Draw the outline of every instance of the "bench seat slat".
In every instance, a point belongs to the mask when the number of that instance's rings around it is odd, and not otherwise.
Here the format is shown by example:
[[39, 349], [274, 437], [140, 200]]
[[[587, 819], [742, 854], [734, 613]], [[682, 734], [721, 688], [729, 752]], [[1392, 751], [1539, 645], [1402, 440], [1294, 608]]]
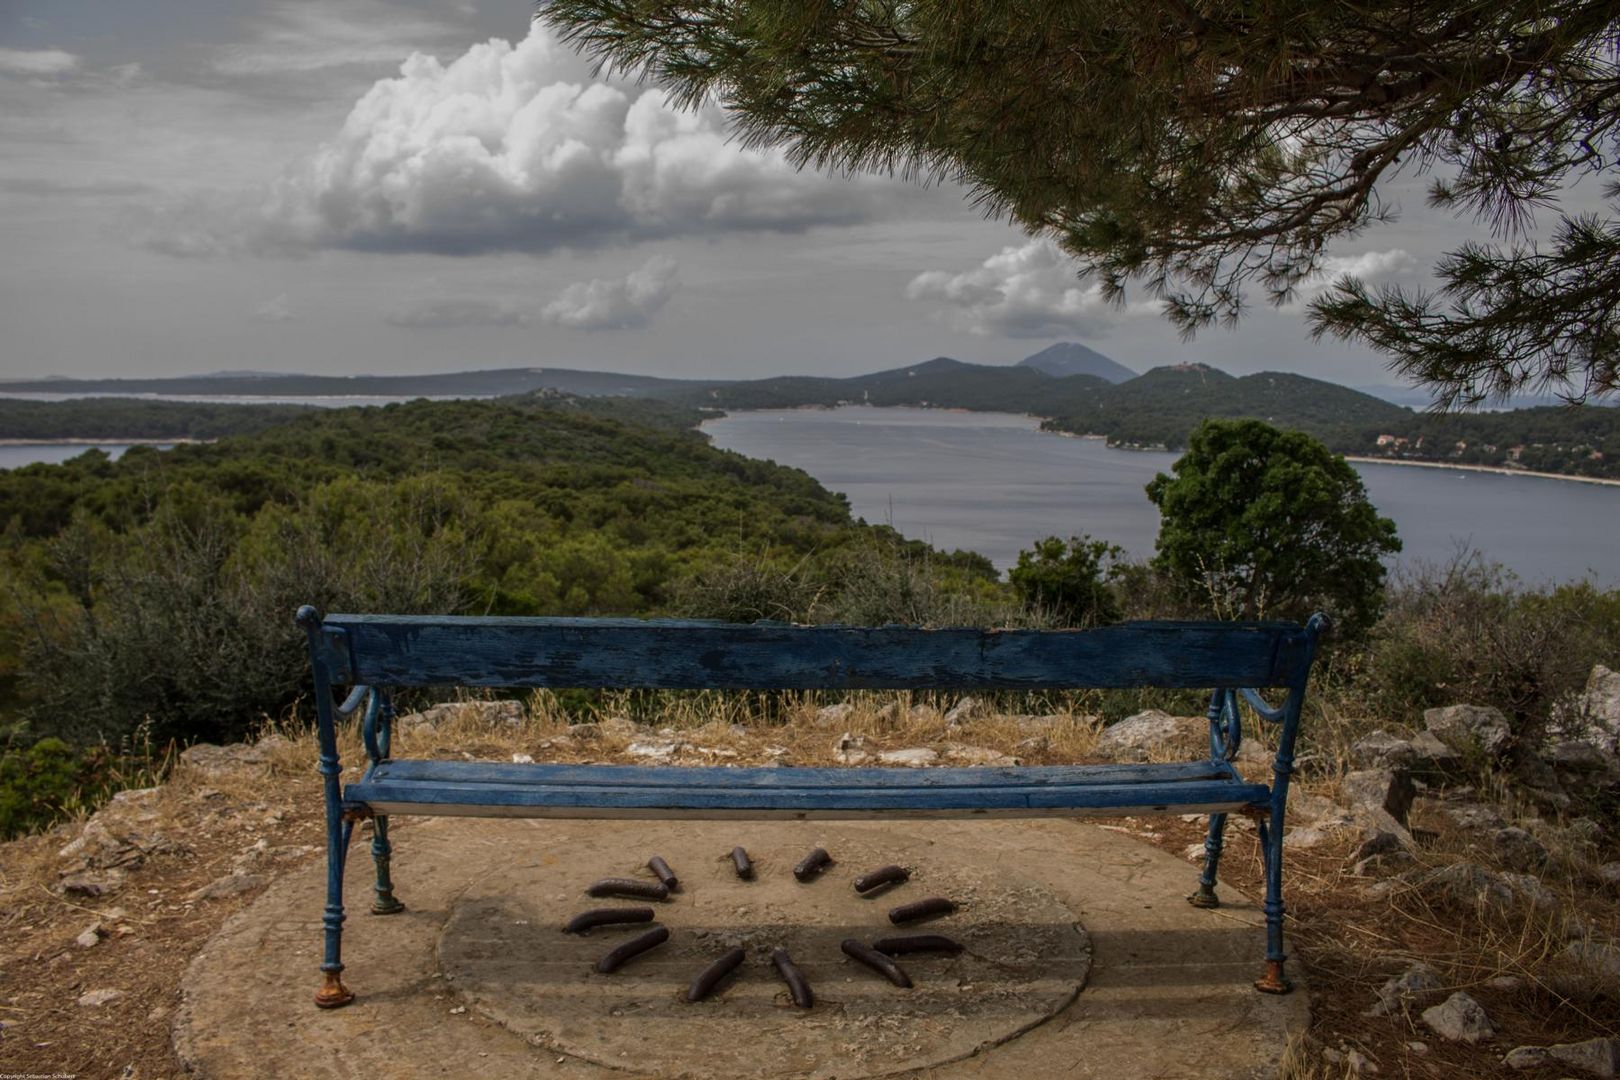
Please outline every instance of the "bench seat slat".
[[[494, 771], [519, 770], [531, 774], [527, 778], [467, 780], [465, 766], [480, 763], [415, 762], [440, 767], [440, 773], [418, 769], [410, 780], [385, 774], [386, 764], [344, 791], [346, 805], [367, 804], [374, 812], [576, 817], [856, 817], [882, 815], [971, 816], [987, 814], [1014, 816], [1227, 811], [1269, 802], [1269, 788], [1230, 777], [1124, 782], [1083, 766], [1048, 768], [1043, 783], [1013, 783], [996, 780], [997, 769], [918, 770], [652, 769], [488, 764]], [[724, 785], [710, 777], [703, 783], [627, 783], [621, 774], [629, 772], [676, 774], [821, 773], [811, 781], [795, 783], [792, 775], [770, 784]], [[615, 773], [610, 779], [576, 775], [570, 782], [539, 783], [532, 773], [543, 769], [559, 775], [570, 770]], [[931, 773], [978, 774], [979, 783], [920, 783]], [[836, 782], [841, 774], [864, 773], [865, 781]], [[1068, 781], [1055, 774], [1069, 772]]]
[[409, 759], [381, 763], [369, 771], [363, 782], [406, 781], [475, 783], [543, 786], [713, 788], [722, 790], [812, 788], [829, 789], [1043, 787], [1241, 779], [1231, 764], [1220, 760], [1156, 764], [937, 768], [693, 767], [548, 764]]
[[1092, 629], [1055, 631], [816, 626], [653, 621], [330, 615], [322, 623], [344, 682], [386, 686], [540, 687], [706, 689], [1041, 689], [1083, 687], [1241, 688], [1289, 686], [1302, 668], [1304, 631], [1296, 625], [1276, 623], [1126, 623]]

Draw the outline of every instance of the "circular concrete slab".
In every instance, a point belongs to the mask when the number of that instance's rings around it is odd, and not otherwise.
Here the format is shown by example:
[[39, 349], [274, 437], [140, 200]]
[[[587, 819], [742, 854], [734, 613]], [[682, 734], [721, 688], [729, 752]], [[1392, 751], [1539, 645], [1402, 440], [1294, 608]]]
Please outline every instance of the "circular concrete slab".
[[[664, 1074], [698, 1078], [789, 1076], [851, 1080], [945, 1064], [1011, 1039], [1056, 1014], [1079, 994], [1089, 963], [1089, 945], [1073, 914], [1051, 890], [994, 861], [993, 852], [935, 844], [919, 855], [860, 830], [820, 827], [813, 839], [838, 861], [808, 884], [796, 881], [790, 869], [806, 852], [804, 829], [795, 824], [749, 823], [724, 830], [648, 825], [630, 850], [605, 847], [597, 837], [580, 836], [483, 876], [454, 903], [438, 944], [442, 975], [468, 1006], [529, 1041], [595, 1063], [619, 1068], [655, 1065]], [[617, 944], [648, 928], [644, 924], [570, 936], [559, 929], [564, 917], [608, 902], [584, 898], [585, 885], [602, 877], [654, 877], [640, 865], [655, 852], [672, 864], [682, 883], [667, 902], [650, 904], [672, 938], [610, 976], [594, 972], [594, 961]], [[966, 947], [958, 957], [914, 955], [900, 961], [916, 985], [903, 990], [842, 955], [839, 943], [851, 937], [865, 941], [917, 930], [948, 934]], [[719, 955], [739, 945], [750, 953], [742, 968], [713, 997], [695, 1006], [684, 999], [691, 980]], [[815, 1008], [795, 1010], [768, 959], [773, 948], [786, 947], [818, 994]], [[895, 905], [932, 896], [949, 897], [960, 910], [911, 929], [894, 927], [886, 914]], [[879, 896], [861, 897], [851, 884], [862, 872], [896, 861], [911, 862], [912, 880]], [[724, 833], [743, 837], [757, 867], [753, 882], [739, 881], [733, 872]]]
[[[347, 1008], [324, 1013], [311, 1004], [318, 981], [325, 866], [314, 860], [284, 877], [225, 925], [192, 962], [173, 1032], [178, 1056], [192, 1073], [221, 1080], [262, 1076], [427, 1078], [473, 1074], [490, 1079], [693, 1075], [667, 1066], [664, 1049], [675, 1038], [694, 1047], [719, 1046], [728, 1009], [743, 1006], [803, 1020], [798, 1011], [749, 997], [770, 988], [766, 970], [754, 967], [718, 1000], [680, 1008], [686, 1024], [665, 1023], [615, 1068], [596, 1063], [613, 1055], [557, 1050], [555, 1030], [543, 1035], [529, 1011], [501, 1021], [483, 1000], [495, 987], [468, 977], [465, 995], [439, 956], [459, 904], [522, 900], [549, 928], [579, 909], [578, 884], [606, 866], [628, 873], [655, 850], [723, 853], [769, 833], [761, 875], [782, 875], [788, 855], [825, 841], [919, 868], [918, 883], [959, 863], [1050, 894], [1091, 937], [1091, 967], [1084, 991], [1050, 1018], [1016, 1037], [949, 1063], [916, 1067], [910, 1075], [941, 1080], [1029, 1080], [1033, 1077], [1174, 1078], [1272, 1077], [1288, 1037], [1308, 1020], [1304, 987], [1285, 997], [1261, 996], [1250, 987], [1263, 955], [1263, 930], [1257, 907], [1228, 888], [1222, 910], [1196, 910], [1183, 901], [1197, 874], [1191, 865], [1106, 828], [1063, 821], [811, 823], [676, 823], [443, 819], [396, 820], [394, 877], [409, 910], [387, 918], [367, 915], [371, 864], [358, 837], [347, 872], [351, 915], [345, 935], [346, 981], [359, 997]], [[697, 861], [675, 866], [692, 881], [690, 928], [716, 931], [715, 945], [774, 920], [746, 902], [708, 909], [698, 900], [726, 867]], [[514, 894], [507, 878], [525, 869], [566, 876], [570, 887]], [[805, 1074], [843, 1047], [792, 1038], [790, 1023], [785, 1038]], [[845, 856], [834, 880], [805, 888], [842, 892], [864, 859]], [[679, 976], [663, 982], [653, 1010], [674, 1010], [669, 985], [689, 978], [684, 962]], [[715, 1067], [702, 1075], [758, 1076], [777, 1063], [761, 1061], [731, 1073]], [[920, 983], [946, 974], [935, 960], [912, 962]], [[853, 986], [822, 972], [829, 999]], [[594, 852], [588, 866], [568, 870], [564, 859]], [[864, 977], [834, 959], [829, 970]], [[897, 1046], [906, 1044], [904, 1025], [891, 1032]], [[867, 931], [877, 923], [842, 916]]]

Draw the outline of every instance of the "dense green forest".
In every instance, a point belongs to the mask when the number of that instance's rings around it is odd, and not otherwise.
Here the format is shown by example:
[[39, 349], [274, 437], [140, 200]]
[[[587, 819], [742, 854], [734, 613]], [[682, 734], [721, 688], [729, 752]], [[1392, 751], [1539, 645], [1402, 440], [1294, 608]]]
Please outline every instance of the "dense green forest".
[[900, 558], [927, 557], [935, 574], [956, 575], [969, 589], [992, 586], [995, 571], [978, 555], [944, 556], [852, 519], [847, 504], [803, 472], [713, 449], [692, 427], [697, 413], [668, 403], [534, 397], [504, 402], [431, 402], [311, 412], [264, 431], [165, 451], [137, 446], [115, 462], [94, 449], [62, 465], [35, 465], [0, 473], [0, 559], [7, 586], [0, 598], [0, 675], [12, 719], [25, 718], [32, 733], [117, 741], [142, 731], [160, 739], [228, 739], [296, 700], [303, 686], [304, 664], [289, 614], [300, 602], [339, 609], [557, 615], [642, 614], [673, 610], [687, 585], [721, 577], [738, 560], [815, 580], [811, 569], [857, 560], [875, 547]]
[[157, 401], [129, 398], [107, 397], [50, 402], [0, 399], [0, 438], [19, 440], [94, 439], [175, 439], [206, 440], [228, 435], [253, 433], [308, 413], [314, 406], [287, 404], [225, 404]]

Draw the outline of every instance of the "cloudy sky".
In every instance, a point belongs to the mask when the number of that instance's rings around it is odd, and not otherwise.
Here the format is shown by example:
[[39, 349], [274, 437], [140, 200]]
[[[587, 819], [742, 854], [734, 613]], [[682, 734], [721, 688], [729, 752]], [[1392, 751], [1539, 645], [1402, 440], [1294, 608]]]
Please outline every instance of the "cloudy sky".
[[[1198, 359], [1237, 373], [1286, 369], [1354, 384], [1390, 382], [1376, 356], [1357, 348], [1309, 341], [1299, 309], [1258, 309], [1238, 330], [1211, 330], [1184, 344], [1143, 295], [1121, 308], [1102, 304], [1053, 247], [979, 215], [954, 188], [794, 172], [775, 155], [736, 149], [720, 112], [676, 113], [655, 87], [592, 79], [588, 66], [530, 22], [524, 0], [148, 0], [0, 0], [0, 377], [172, 375], [220, 370], [401, 373], [516, 366], [563, 366], [685, 376], [746, 377], [785, 373], [852, 374], [944, 355], [980, 362], [1010, 363], [1056, 340], [1079, 340], [1137, 369]], [[1335, 253], [1334, 267], [1413, 284], [1463, 229], [1424, 210], [1417, 184], [1394, 195], [1403, 217]]]

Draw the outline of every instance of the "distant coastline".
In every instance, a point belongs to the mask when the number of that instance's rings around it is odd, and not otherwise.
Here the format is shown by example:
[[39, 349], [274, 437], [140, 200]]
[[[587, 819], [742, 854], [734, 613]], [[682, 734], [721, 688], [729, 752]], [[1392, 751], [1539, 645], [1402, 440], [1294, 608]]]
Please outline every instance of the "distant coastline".
[[1620, 479], [1597, 477], [1483, 465], [1404, 459], [1395, 459], [1373, 456], [1343, 455], [1348, 462], [1455, 470], [1521, 477], [1527, 477], [1560, 480], [1604, 486], [1620, 486]]
[[38, 438], [0, 438], [0, 446], [30, 446], [81, 445], [89, 447], [108, 445], [149, 445], [166, 446], [209, 443], [216, 440], [182, 437], [42, 437]]

